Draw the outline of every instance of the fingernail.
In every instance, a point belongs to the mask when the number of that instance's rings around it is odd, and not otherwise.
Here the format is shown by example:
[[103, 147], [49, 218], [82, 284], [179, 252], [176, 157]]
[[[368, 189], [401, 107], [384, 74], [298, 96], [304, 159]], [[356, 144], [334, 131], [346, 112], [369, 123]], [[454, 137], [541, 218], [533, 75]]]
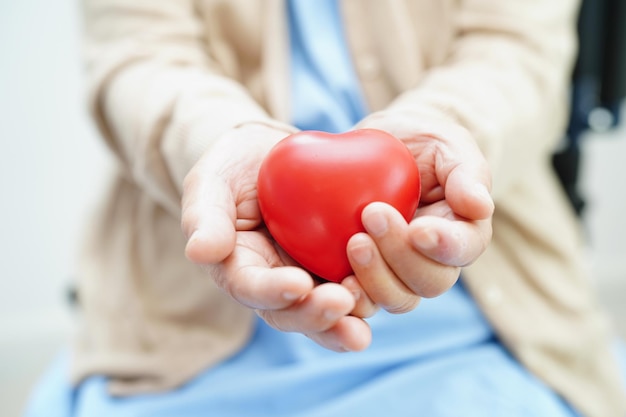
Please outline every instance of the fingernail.
[[364, 246], [359, 246], [352, 249], [351, 253], [353, 260], [357, 263], [361, 265], [366, 265], [370, 263], [372, 259], [373, 255], [371, 248]]
[[327, 310], [325, 311], [324, 312], [324, 316], [326, 320], [331, 321], [335, 321], [341, 318], [341, 317], [345, 315], [335, 311], [331, 310]]
[[493, 200], [491, 195], [489, 191], [485, 185], [481, 183], [477, 183], [475, 187], [475, 193], [480, 199], [488, 201], [493, 205]]
[[197, 239], [199, 236], [198, 229], [194, 229], [187, 237], [188, 243], [193, 241]]
[[194, 244], [197, 242], [202, 242], [210, 240], [209, 236], [206, 230], [200, 229], [195, 229], [191, 234], [187, 241], [187, 244]]
[[369, 233], [375, 236], [382, 236], [386, 232], [388, 228], [388, 224], [387, 220], [383, 214], [381, 213], [374, 212], [364, 218], [364, 226]]
[[352, 293], [355, 300], [356, 301], [358, 301], [359, 300], [361, 296], [361, 292], [358, 290], [352, 290], [351, 293]]
[[299, 295], [298, 294], [286, 291], [282, 293], [282, 296], [285, 300], [290, 301], [294, 301], [298, 299], [299, 297]]
[[200, 238], [199, 234], [197, 230], [196, 230], [191, 233], [191, 234], [188, 238], [188, 239], [185, 245], [185, 252], [187, 257], [189, 257], [190, 251], [191, 253], [193, 246], [194, 248], [195, 242]]
[[421, 233], [414, 235], [412, 239], [412, 243], [419, 249], [426, 250], [430, 250], [435, 248], [439, 243], [439, 237], [435, 230], [429, 229], [424, 229]]

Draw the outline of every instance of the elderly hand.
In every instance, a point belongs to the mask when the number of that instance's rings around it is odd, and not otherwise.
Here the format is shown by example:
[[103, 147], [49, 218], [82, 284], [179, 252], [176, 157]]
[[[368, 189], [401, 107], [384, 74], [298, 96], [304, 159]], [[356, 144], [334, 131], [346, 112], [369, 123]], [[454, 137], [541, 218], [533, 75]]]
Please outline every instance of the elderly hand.
[[422, 297], [434, 297], [451, 288], [459, 277], [460, 268], [474, 262], [486, 248], [491, 238], [491, 219], [495, 206], [489, 193], [491, 180], [487, 163], [468, 131], [447, 121], [439, 120], [426, 122], [409, 116], [381, 112], [365, 119], [357, 128], [374, 128], [386, 131], [403, 141], [415, 156], [422, 178], [422, 195], [420, 205], [413, 220], [408, 225], [401, 215], [392, 207], [382, 203], [372, 203], [362, 211], [362, 221], [367, 232], [354, 235], [348, 243], [348, 255], [356, 277], [349, 279], [348, 284], [361, 287], [376, 304], [393, 313], [403, 313], [415, 308]]
[[348, 280], [345, 285], [330, 283], [320, 284], [304, 270], [298, 267], [278, 246], [263, 227], [256, 194], [256, 184], [260, 164], [273, 145], [288, 134], [284, 131], [257, 124], [249, 124], [233, 130], [222, 136], [203, 156], [187, 175], [184, 185], [183, 196], [182, 228], [188, 238], [186, 254], [190, 260], [205, 267], [218, 286], [240, 303], [252, 309], [270, 325], [279, 330], [303, 333], [324, 347], [338, 351], [363, 350], [371, 341], [371, 329], [362, 318], [373, 314], [375, 306], [354, 281]]

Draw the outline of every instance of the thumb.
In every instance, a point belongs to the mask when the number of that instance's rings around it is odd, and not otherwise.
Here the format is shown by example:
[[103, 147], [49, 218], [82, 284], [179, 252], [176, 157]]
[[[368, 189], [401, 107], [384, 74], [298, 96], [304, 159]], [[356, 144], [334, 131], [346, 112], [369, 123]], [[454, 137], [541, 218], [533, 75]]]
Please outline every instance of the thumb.
[[484, 166], [473, 167], [469, 164], [461, 163], [454, 168], [449, 174], [445, 184], [445, 196], [451, 209], [456, 214], [471, 220], [481, 220], [486, 219], [492, 216], [494, 209], [494, 203], [489, 191], [490, 185], [490, 179], [488, 171]]
[[203, 161], [201, 160], [189, 173], [185, 179], [183, 190], [181, 226], [188, 240], [185, 249], [185, 256], [191, 261], [198, 264], [212, 264], [220, 262], [230, 255], [234, 249], [236, 241], [236, 231], [235, 227], [236, 215], [236, 209], [235, 202], [230, 189], [224, 180], [217, 175], [208, 173], [202, 169]]

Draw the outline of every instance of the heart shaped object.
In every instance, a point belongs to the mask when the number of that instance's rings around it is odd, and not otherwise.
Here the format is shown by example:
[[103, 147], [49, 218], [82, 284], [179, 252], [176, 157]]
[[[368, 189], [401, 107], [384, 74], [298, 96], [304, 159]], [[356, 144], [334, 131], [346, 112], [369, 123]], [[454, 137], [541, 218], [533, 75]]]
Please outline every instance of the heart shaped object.
[[261, 165], [258, 178], [258, 200], [262, 216], [271, 235], [288, 254], [310, 272], [329, 281], [340, 282], [352, 272], [346, 253], [347, 242], [355, 233], [364, 231], [361, 219], [361, 211], [371, 202], [385, 202], [395, 207], [407, 221], [411, 220], [418, 205], [421, 185], [419, 173], [415, 160], [406, 146], [396, 138], [385, 132], [372, 129], [363, 129], [340, 134], [311, 131], [303, 131], [286, 137], [273, 148]]

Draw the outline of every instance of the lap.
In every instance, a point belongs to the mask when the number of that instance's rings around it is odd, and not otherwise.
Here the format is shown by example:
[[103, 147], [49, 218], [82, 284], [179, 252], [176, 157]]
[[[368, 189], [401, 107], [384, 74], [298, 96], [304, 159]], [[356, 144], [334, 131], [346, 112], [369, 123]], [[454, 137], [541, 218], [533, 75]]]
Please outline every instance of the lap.
[[[44, 377], [36, 390], [25, 417], [143, 417], [272, 416], [327, 417], [351, 415], [382, 415], [448, 417], [467, 416], [528, 417], [532, 416], [573, 417], [578, 416], [560, 397], [517, 362], [495, 338], [480, 312], [461, 288], [457, 288], [434, 300], [425, 300], [415, 312], [399, 316], [379, 313], [370, 323], [376, 336], [370, 348], [363, 352], [339, 354], [325, 350], [299, 334], [277, 332], [260, 321], [253, 338], [246, 348], [227, 361], [203, 372], [183, 386], [165, 393], [119, 398], [108, 396], [106, 377], [93, 377], [72, 388], [68, 381], [69, 355], [61, 355]], [[618, 349], [626, 377], [626, 350], [621, 343]]]
[[[93, 377], [72, 390], [66, 380], [67, 356], [60, 357], [43, 380], [25, 417], [54, 416], [65, 417], [134, 416], [178, 416], [182, 417], [219, 416], [307, 416], [382, 415], [448, 417], [462, 415], [472, 417], [505, 416], [514, 417], [548, 415], [555, 417], [572, 417], [577, 415], [555, 394], [517, 364], [502, 347], [494, 343], [437, 358], [401, 364], [395, 367], [350, 375], [334, 375], [330, 366], [318, 373], [299, 378], [298, 369], [278, 369], [275, 376], [264, 381], [247, 380], [243, 374], [238, 385], [234, 379], [219, 384], [214, 372], [208, 370], [181, 388], [163, 394], [134, 396], [129, 398], [112, 398], [107, 394], [105, 377]], [[293, 381], [287, 390], [282, 381]], [[341, 378], [351, 380], [346, 383], [339, 382]]]

